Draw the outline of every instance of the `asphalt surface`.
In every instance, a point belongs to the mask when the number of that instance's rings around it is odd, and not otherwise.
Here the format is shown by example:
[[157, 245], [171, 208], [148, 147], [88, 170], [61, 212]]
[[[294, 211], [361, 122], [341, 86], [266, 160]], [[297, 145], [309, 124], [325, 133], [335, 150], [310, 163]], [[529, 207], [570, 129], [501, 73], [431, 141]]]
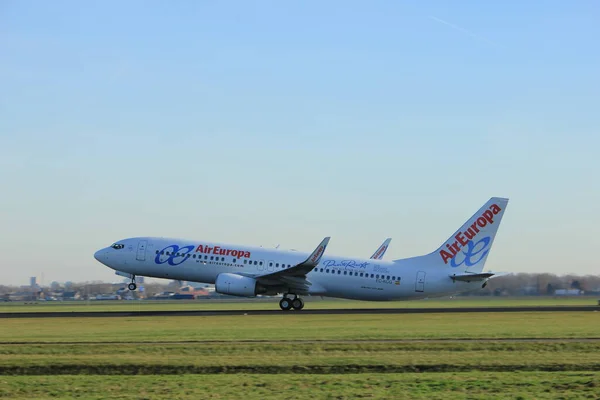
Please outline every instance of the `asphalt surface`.
[[170, 316], [185, 317], [254, 315], [333, 315], [356, 314], [414, 314], [437, 313], [483, 313], [516, 312], [599, 312], [600, 306], [529, 306], [527, 307], [471, 307], [449, 308], [392, 308], [338, 309], [305, 309], [301, 311], [282, 311], [278, 309], [268, 310], [207, 310], [157, 311], [123, 311], [101, 312], [14, 312], [0, 313], [0, 318], [63, 318], [67, 317], [80, 318], [94, 317], [98, 318], [115, 317], [145, 317]]

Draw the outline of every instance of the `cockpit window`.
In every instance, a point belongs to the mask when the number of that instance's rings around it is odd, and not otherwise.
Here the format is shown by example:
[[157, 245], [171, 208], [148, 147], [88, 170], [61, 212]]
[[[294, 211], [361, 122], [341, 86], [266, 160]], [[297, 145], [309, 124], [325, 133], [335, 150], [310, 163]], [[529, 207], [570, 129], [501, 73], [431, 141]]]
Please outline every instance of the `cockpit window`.
[[124, 248], [124, 244], [118, 244], [116, 243], [112, 245], [111, 248], [115, 249], [119, 250], [117, 249], [122, 249]]

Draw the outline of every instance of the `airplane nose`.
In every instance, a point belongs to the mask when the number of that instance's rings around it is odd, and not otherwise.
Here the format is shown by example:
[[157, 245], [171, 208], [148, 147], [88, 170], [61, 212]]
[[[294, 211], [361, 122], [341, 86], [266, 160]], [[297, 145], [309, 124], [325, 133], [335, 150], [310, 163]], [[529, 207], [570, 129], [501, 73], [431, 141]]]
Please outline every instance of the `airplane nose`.
[[107, 257], [107, 253], [106, 249], [101, 249], [94, 253], [94, 258], [101, 263], [106, 265]]

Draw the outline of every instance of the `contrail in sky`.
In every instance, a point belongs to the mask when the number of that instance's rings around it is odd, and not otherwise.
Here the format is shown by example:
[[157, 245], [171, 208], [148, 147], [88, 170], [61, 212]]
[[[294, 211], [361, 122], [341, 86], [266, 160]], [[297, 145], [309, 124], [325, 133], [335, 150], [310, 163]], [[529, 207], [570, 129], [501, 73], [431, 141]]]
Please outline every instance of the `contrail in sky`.
[[468, 30], [456, 25], [441, 19], [437, 17], [433, 16], [430, 15], [429, 18], [433, 20], [448, 26], [454, 29], [464, 33], [470, 36], [475, 39], [483, 41], [493, 46], [496, 46], [496, 44], [487, 39]]

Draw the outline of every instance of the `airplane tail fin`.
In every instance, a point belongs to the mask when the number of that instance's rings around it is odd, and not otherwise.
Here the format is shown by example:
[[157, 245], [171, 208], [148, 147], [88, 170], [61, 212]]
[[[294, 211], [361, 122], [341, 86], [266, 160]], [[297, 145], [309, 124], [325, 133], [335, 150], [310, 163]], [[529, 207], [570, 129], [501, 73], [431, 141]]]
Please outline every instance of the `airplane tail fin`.
[[426, 256], [418, 257], [427, 265], [436, 265], [472, 273], [478, 273], [482, 271], [494, 241], [499, 226], [508, 203], [508, 199], [493, 197], [483, 206], [458, 230], [435, 251]]

